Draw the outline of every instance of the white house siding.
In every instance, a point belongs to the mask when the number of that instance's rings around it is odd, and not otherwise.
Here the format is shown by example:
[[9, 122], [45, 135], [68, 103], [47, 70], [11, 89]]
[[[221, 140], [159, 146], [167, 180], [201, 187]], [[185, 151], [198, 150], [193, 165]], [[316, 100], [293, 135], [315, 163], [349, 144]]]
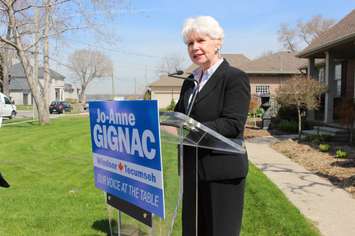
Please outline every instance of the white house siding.
[[[51, 82], [49, 90], [50, 90], [49, 95], [49, 104], [51, 101], [58, 100], [64, 100], [64, 80], [51, 80]], [[56, 88], [58, 90], [58, 94], [56, 97]]]
[[[55, 84], [50, 84], [49, 91], [49, 98], [48, 105], [52, 102], [50, 101], [57, 100], [65, 100], [64, 87], [64, 81], [62, 80], [58, 80], [53, 83]], [[32, 96], [31, 92], [26, 93], [22, 92], [13, 92], [15, 91], [11, 92], [10, 93], [11, 98], [15, 101], [15, 104], [20, 105], [24, 105], [25, 103], [25, 99], [26, 95], [24, 94], [27, 94], [27, 104], [30, 105], [32, 104]], [[57, 88], [59, 92], [58, 96], [60, 96], [56, 100], [56, 96], [55, 92]], [[43, 82], [40, 79], [41, 83]]]
[[73, 90], [73, 92], [64, 91], [64, 100], [67, 99], [74, 99], [78, 100], [78, 95], [76, 91], [77, 90]]
[[165, 108], [170, 105], [172, 98], [174, 99], [175, 103], [178, 101], [180, 91], [175, 90], [171, 91], [164, 89], [166, 90], [157, 90], [153, 89], [151, 94], [152, 100], [158, 100], [159, 102], [159, 108]]
[[[23, 92], [10, 92], [10, 95], [13, 100], [14, 101], [16, 105], [23, 105], [25, 104], [24, 97], [25, 97]], [[32, 94], [30, 92], [26, 93], [27, 95], [27, 105], [31, 105], [32, 103]]]

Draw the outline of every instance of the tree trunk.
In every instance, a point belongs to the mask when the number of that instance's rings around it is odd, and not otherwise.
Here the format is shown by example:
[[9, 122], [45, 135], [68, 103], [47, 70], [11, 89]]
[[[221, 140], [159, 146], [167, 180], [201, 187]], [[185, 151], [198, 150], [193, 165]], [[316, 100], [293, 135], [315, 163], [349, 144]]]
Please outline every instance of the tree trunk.
[[9, 68], [9, 64], [5, 61], [7, 61], [6, 57], [8, 56], [4, 56], [4, 63], [2, 64], [3, 78], [2, 85], [3, 89], [3, 93], [8, 96], [10, 96], [10, 85]]
[[38, 112], [38, 116], [40, 124], [45, 124], [49, 123], [49, 112], [44, 103], [43, 98], [40, 91], [40, 86], [39, 81], [33, 78], [33, 68], [30, 63], [28, 55], [25, 54], [24, 46], [21, 40], [21, 37], [16, 29], [17, 25], [16, 24], [14, 9], [12, 8], [8, 8], [9, 25], [13, 28], [14, 43], [16, 47], [17, 54], [23, 67], [25, 75], [33, 96], [35, 102], [37, 106]]
[[45, 1], [45, 24], [44, 33], [43, 52], [43, 60], [44, 74], [43, 72], [44, 80], [43, 92], [44, 96], [44, 103], [47, 110], [50, 102], [49, 100], [49, 96], [50, 90], [49, 92], [50, 82], [49, 62], [49, 44], [48, 40], [49, 28], [49, 17], [51, 9], [50, 4], [50, 0]]
[[297, 107], [298, 115], [298, 141], [301, 141], [302, 127], [302, 122], [301, 111], [300, 107]]
[[[10, 74], [10, 68], [11, 68], [14, 55], [14, 52], [6, 45], [2, 51], [3, 63], [2, 62], [3, 76], [3, 93], [8, 96], [10, 96], [10, 82], [11, 78], [9, 72]], [[11, 34], [11, 28], [8, 25], [7, 29], [6, 38], [8, 40], [10, 40]]]
[[85, 93], [86, 89], [86, 85], [84, 84], [81, 85], [81, 90], [79, 96], [79, 103], [81, 104], [81, 108], [83, 112], [86, 102], [86, 97]]

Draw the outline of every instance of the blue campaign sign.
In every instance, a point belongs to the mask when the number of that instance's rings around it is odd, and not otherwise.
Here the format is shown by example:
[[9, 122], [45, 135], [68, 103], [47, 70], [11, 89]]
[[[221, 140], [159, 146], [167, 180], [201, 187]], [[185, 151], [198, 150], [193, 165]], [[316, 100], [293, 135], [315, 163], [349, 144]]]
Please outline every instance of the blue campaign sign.
[[165, 215], [162, 165], [160, 139], [159, 116], [157, 101], [97, 101], [89, 103], [91, 137], [94, 166], [95, 183], [96, 187], [128, 202], [163, 218]]

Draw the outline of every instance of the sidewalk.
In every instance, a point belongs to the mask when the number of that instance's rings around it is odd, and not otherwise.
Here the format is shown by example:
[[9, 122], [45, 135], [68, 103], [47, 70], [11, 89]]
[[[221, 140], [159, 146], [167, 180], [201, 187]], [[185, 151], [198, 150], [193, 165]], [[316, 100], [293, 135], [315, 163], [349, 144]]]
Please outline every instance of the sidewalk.
[[313, 222], [324, 236], [355, 236], [355, 199], [347, 192], [331, 184], [327, 179], [319, 177], [303, 168], [303, 167], [293, 162], [288, 158], [272, 149], [269, 144], [278, 139], [271, 137], [263, 137], [261, 138], [255, 138], [247, 141], [246, 144], [248, 152], [249, 160], [266, 174], [269, 179], [278, 186], [287, 197], [300, 211], [303, 214]]

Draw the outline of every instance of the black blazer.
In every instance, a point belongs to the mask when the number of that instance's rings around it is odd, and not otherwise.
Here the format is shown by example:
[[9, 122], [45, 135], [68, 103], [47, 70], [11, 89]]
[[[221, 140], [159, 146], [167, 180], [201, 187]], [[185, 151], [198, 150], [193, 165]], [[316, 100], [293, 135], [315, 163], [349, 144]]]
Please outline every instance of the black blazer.
[[[250, 99], [250, 86], [248, 77], [244, 72], [236, 68], [230, 66], [228, 62], [224, 60], [198, 94], [197, 96], [190, 115], [191, 117], [228, 138], [242, 138], [244, 127], [247, 117]], [[199, 151], [199, 168], [200, 178], [204, 180], [220, 180], [240, 178], [246, 176], [248, 171], [248, 162], [247, 155], [242, 155], [204, 149]], [[185, 80], [182, 87], [179, 100], [174, 110], [178, 112], [186, 113], [189, 98], [194, 88], [194, 83], [189, 80]]]

